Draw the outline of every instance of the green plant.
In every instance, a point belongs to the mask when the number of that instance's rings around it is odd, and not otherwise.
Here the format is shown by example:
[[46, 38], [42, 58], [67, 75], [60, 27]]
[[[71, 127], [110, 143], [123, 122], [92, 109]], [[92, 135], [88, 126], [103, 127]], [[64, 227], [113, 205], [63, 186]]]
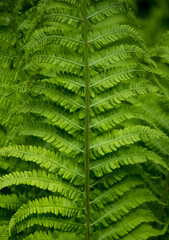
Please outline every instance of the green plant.
[[1, 239], [23, 239], [27, 240], [36, 239], [58, 239], [85, 240], [119, 239], [123, 240], [156, 238], [160, 236], [167, 237], [167, 211], [165, 207], [167, 188], [167, 182], [164, 178], [167, 174], [169, 168], [167, 161], [168, 152], [167, 147], [169, 141], [168, 132], [164, 130], [161, 122], [157, 120], [144, 104], [138, 105], [143, 96], [151, 95], [159, 103], [159, 97], [163, 98], [167, 95], [160, 80], [156, 62], [153, 58], [152, 51], [147, 48], [142, 38], [135, 29], [136, 21], [132, 8], [132, 1], [72, 0], [34, 0], [30, 1], [20, 0], [11, 1], [4, 0], [0, 2], [1, 44], [1, 68], [0, 72], [1, 80], [1, 131], [2, 135], [0, 152], [1, 170], [0, 187], [1, 191], [0, 200], [0, 229]]

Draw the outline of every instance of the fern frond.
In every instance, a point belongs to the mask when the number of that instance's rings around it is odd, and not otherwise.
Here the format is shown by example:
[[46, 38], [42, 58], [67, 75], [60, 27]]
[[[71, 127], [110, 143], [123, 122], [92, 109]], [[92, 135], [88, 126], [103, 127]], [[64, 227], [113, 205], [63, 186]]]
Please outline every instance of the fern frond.
[[151, 72], [149, 68], [148, 68], [142, 64], [138, 64], [132, 63], [134, 64], [129, 64], [117, 67], [109, 70], [105, 72], [95, 76], [91, 78], [91, 89], [93, 89], [95, 93], [99, 93], [104, 91], [120, 83], [126, 82], [130, 80], [137, 82], [148, 79], [154, 82], [154, 77]]
[[65, 240], [119, 240], [146, 240], [163, 235], [164, 240], [167, 236], [167, 226], [160, 230], [160, 225], [164, 225], [167, 220], [168, 212], [167, 205], [169, 200], [167, 195], [169, 163], [168, 164], [169, 123], [167, 114], [162, 112], [169, 110], [167, 97], [169, 93], [168, 85], [169, 61], [168, 33], [162, 36], [161, 41], [149, 49], [136, 29], [136, 18], [133, 11], [134, 1], [128, 0], [0, 0], [0, 60], [1, 64], [0, 77], [0, 136], [0, 217], [0, 239], [48, 240], [52, 239]]
[[35, 36], [30, 39], [29, 43], [25, 46], [26, 48], [26, 54], [31, 54], [38, 50], [39, 50], [43, 47], [51, 45], [60, 45], [68, 48], [69, 49], [77, 50], [79, 51], [83, 51], [83, 43], [81, 37], [76, 34], [76, 36], [72, 33], [59, 30], [54, 27], [46, 27], [34, 33]]
[[133, 147], [125, 149], [121, 149], [117, 150], [117, 152], [112, 155], [109, 156], [104, 158], [103, 162], [103, 158], [96, 160], [98, 161], [93, 161], [90, 168], [94, 173], [96, 177], [100, 177], [106, 174], [110, 173], [114, 171], [114, 169], [120, 168], [121, 166], [132, 165], [149, 161], [151, 161], [164, 167], [164, 168], [169, 169], [169, 168], [167, 164], [162, 158], [162, 157], [158, 155], [154, 152], [153, 151], [149, 151], [145, 148], [139, 147], [134, 147], [133, 145]]
[[125, 171], [122, 167], [115, 170], [114, 170], [113, 174], [109, 173], [111, 174], [106, 174], [100, 178], [98, 179], [90, 186], [91, 188], [92, 189], [101, 185], [102, 187], [107, 189], [112, 186], [116, 183], [122, 181], [124, 178], [130, 176], [128, 175], [133, 175], [133, 170], [135, 174], [135, 175], [139, 175], [137, 169], [137, 167], [133, 168], [135, 167], [131, 165], [127, 166], [125, 166]]
[[17, 226], [17, 233], [19, 233], [23, 231], [27, 228], [29, 228], [33, 226], [42, 226], [48, 228], [52, 228], [66, 232], [79, 232], [79, 233], [84, 231], [84, 227], [85, 227], [84, 223], [80, 223], [85, 219], [78, 217], [78, 223], [76, 218], [66, 219], [66, 220], [64, 219], [53, 217], [48, 216], [50, 217], [41, 216], [40, 218], [33, 218], [24, 221]]
[[70, 218], [76, 216], [80, 216], [83, 212], [83, 208], [78, 207], [76, 203], [65, 198], [61, 198], [55, 197], [50, 196], [48, 199], [47, 197], [38, 199], [39, 200], [30, 201], [19, 208], [13, 216], [10, 221], [9, 228], [10, 235], [18, 223], [24, 220], [30, 216], [30, 215], [35, 214], [53, 213], [54, 215], [59, 216]]
[[127, 84], [121, 85], [117, 88], [105, 93], [100, 96], [95, 98], [92, 102], [91, 107], [96, 113], [104, 112], [106, 110], [112, 109], [115, 105], [119, 104], [124, 101], [132, 97], [133, 97], [145, 94], [158, 92], [160, 90], [154, 85], [150, 84], [147, 82], [143, 82], [136, 84], [137, 83], [131, 84]]
[[[51, 9], [55, 7], [55, 2], [53, 0], [49, 0], [45, 1], [44, 0], [40, 0], [37, 5], [36, 10], [36, 15], [33, 20], [30, 26], [30, 28], [26, 36], [26, 41], [28, 38], [34, 30], [35, 29], [37, 24], [41, 22], [43, 18], [46, 14], [45, 14], [48, 9]], [[69, 5], [68, 12], [70, 7], [71, 9], [75, 9], [76, 13], [77, 12], [78, 2], [77, 0], [63, 0], [60, 2], [63, 2], [59, 8], [59, 4], [58, 6], [60, 11], [61, 10], [63, 6], [64, 10], [65, 8], [64, 1], [66, 4], [66, 1]], [[72, 16], [71, 12], [69, 12], [70, 14], [70, 16]], [[63, 17], [61, 15], [61, 21]]]
[[119, 4], [119, 1], [116, 3], [113, 1], [112, 3], [108, 1], [105, 1], [98, 4], [87, 9], [88, 11], [87, 16], [88, 14], [88, 21], [89, 21], [94, 24], [96, 24], [105, 20], [107, 18], [105, 17], [110, 17], [114, 16], [118, 14], [126, 14], [126, 9], [124, 4], [123, 3], [125, 2], [120, 2], [122, 4]]
[[28, 185], [35, 186], [41, 189], [48, 190], [52, 192], [57, 192], [61, 194], [61, 195], [71, 199], [78, 200], [83, 194], [82, 192], [66, 182], [65, 182], [55, 175], [50, 173], [51, 174], [46, 174], [46, 172], [44, 171], [38, 171], [34, 170], [31, 172], [32, 171], [16, 172], [10, 173], [1, 177], [0, 178], [0, 189], [14, 185], [18, 185], [23, 184]]
[[10, 55], [6, 53], [7, 54], [3, 53], [0, 55], [0, 60], [2, 63], [9, 64], [10, 65], [13, 61], [17, 59], [17, 56], [15, 55]]
[[97, 210], [98, 209], [102, 208], [103, 209], [106, 204], [113, 202], [119, 198], [119, 197], [124, 195], [127, 192], [136, 187], [144, 184], [143, 182], [138, 176], [136, 177], [133, 176], [131, 179], [131, 177], [127, 177], [118, 183], [117, 183], [108, 189], [104, 190], [95, 189], [92, 193], [91, 196], [91, 204], [93, 208]]
[[[140, 36], [136, 30], [128, 25], [123, 25], [115, 24], [105, 29], [98, 30], [96, 29], [95, 31], [91, 32], [89, 32], [89, 44], [94, 46], [95, 48], [99, 49], [106, 45], [107, 45], [116, 41], [124, 39], [129, 39], [132, 43], [132, 41], [134, 42], [144, 49], [146, 49], [144, 41]], [[92, 46], [89, 46], [89, 50], [92, 50], [91, 47]]]
[[77, 8], [62, 8], [58, 6], [51, 8], [47, 9], [46, 8], [46, 13], [43, 17], [42, 20], [43, 20], [45, 25], [53, 23], [53, 25], [56, 25], [57, 22], [67, 24], [74, 27], [75, 28], [79, 27], [83, 20], [80, 11], [79, 12]]
[[75, 184], [82, 184], [84, 179], [84, 177], [82, 169], [80, 165], [81, 164], [72, 163], [71, 159], [65, 158], [59, 154], [54, 152], [54, 151], [47, 150], [44, 148], [33, 146], [25, 146], [13, 145], [15, 146], [10, 146], [5, 148], [1, 148], [0, 151], [0, 155], [9, 157], [11, 156], [23, 159], [26, 161], [34, 162], [38, 164], [41, 167], [46, 169], [50, 172], [56, 173], [63, 178]]
[[146, 101], [142, 99], [141, 100], [143, 104], [142, 104], [138, 102], [138, 105], [141, 110], [142, 108], [144, 112], [145, 110], [154, 120], [154, 121], [158, 127], [159, 128], [168, 132], [169, 134], [169, 121], [167, 113], [161, 108], [160, 104], [157, 104], [156, 99], [152, 100], [154, 101], [148, 100], [150, 101]]
[[46, 232], [42, 231], [44, 232], [40, 231], [38, 231], [33, 234], [31, 234], [22, 240], [35, 240], [33, 239], [40, 240], [55, 240], [56, 239], [50, 231]]
[[[41, 0], [38, 2], [37, 9], [38, 13], [40, 13], [44, 11], [48, 8], [52, 8], [54, 6], [55, 2], [54, 0], [50, 0], [44, 1], [46, 0]], [[62, 2], [61, 6], [66, 6], [62, 3], [66, 3], [71, 5], [71, 7], [74, 6], [72, 7], [78, 6], [78, 0], [60, 0], [61, 4]]]
[[91, 69], [98, 71], [104, 71], [112, 68], [112, 64], [113, 64], [126, 59], [130, 59], [134, 58], [139, 59], [144, 62], [149, 64], [153, 64], [154, 66], [154, 62], [150, 59], [150, 56], [141, 48], [137, 46], [133, 45], [129, 45], [125, 44], [127, 45], [121, 45], [116, 47], [112, 47], [108, 49], [104, 50], [102, 50], [98, 53], [93, 56], [93, 54], [90, 58], [90, 62], [89, 65]]
[[73, 117], [65, 112], [63, 113], [59, 108], [57, 112], [56, 110], [56, 106], [54, 109], [54, 106], [47, 104], [43, 104], [39, 102], [40, 103], [34, 104], [36, 103], [28, 104], [30, 103], [20, 105], [15, 107], [10, 110], [10, 114], [16, 114], [25, 113], [29, 112], [38, 114], [39, 115], [43, 116], [50, 120], [53, 124], [54, 125], [62, 129], [63, 129], [70, 134], [72, 134], [72, 135], [84, 129], [80, 126], [80, 122], [77, 122], [74, 117], [73, 115]]
[[169, 31], [165, 31], [167, 32], [163, 33], [159, 40], [157, 44], [158, 46], [163, 45], [165, 45], [166, 41], [168, 41], [169, 39]]
[[30, 135], [42, 138], [45, 141], [52, 144], [52, 145], [58, 149], [60, 150], [58, 151], [64, 152], [68, 155], [75, 157], [78, 153], [82, 153], [83, 151], [81, 148], [80, 143], [67, 135], [64, 136], [59, 133], [59, 131], [56, 131], [56, 128], [49, 126], [51, 125], [43, 124], [32, 124], [26, 125], [28, 124], [20, 126], [14, 128], [10, 133], [8, 137], [8, 140], [12, 140], [13, 139], [17, 136], [20, 135], [30, 136]]
[[167, 225], [162, 229], [161, 230], [155, 229], [148, 225], [144, 224], [134, 230], [130, 235], [128, 235], [121, 239], [124, 240], [135, 240], [137, 238], [139, 240], [146, 240], [151, 237], [155, 237], [163, 235], [166, 231], [167, 229]]
[[151, 115], [144, 110], [140, 112], [140, 108], [135, 106], [129, 105], [124, 104], [123, 106], [122, 103], [120, 107], [116, 109], [116, 108], [111, 111], [108, 112], [103, 115], [97, 115], [97, 117], [92, 119], [91, 122], [91, 129], [94, 131], [104, 132], [110, 130], [124, 121], [130, 119], [136, 119], [144, 121], [150, 125], [150, 126], [155, 127], [154, 119], [153, 119]]
[[167, 46], [156, 46], [158, 47], [154, 47], [150, 49], [150, 53], [152, 57], [157, 57], [161, 58], [165, 60], [165, 62], [169, 63], [169, 56], [168, 58], [169, 52], [169, 47]]
[[65, 109], [69, 109], [70, 112], [74, 112], [79, 109], [84, 109], [84, 105], [83, 104], [82, 99], [79, 98], [79, 96], [73, 96], [72, 94], [68, 94], [68, 92], [66, 96], [65, 97], [65, 92], [62, 90], [61, 89], [59, 90], [51, 84], [44, 84], [40, 83], [42, 84], [35, 84], [32, 89], [32, 93], [33, 92], [37, 94], [43, 94], [51, 100], [55, 102], [59, 105], [65, 108]]
[[140, 125], [132, 127], [127, 127], [123, 129], [113, 131], [102, 135], [95, 138], [91, 144], [91, 155], [92, 159], [95, 159], [99, 157], [99, 156], [103, 156], [108, 153], [115, 151], [122, 146], [126, 146], [137, 142], [142, 140], [146, 142], [152, 140], [157, 140], [159, 139], [165, 142], [169, 141], [168, 137], [162, 132], [158, 130], [149, 128], [150, 127], [144, 126], [138, 126]]
[[132, 212], [130, 213], [120, 221], [114, 225], [102, 231], [102, 233], [98, 232], [96, 232], [95, 237], [96, 239], [101, 240], [105, 239], [106, 240], [120, 239], [125, 235], [130, 234], [130, 232], [142, 223], [147, 223], [157, 221], [157, 220], [151, 211], [146, 210], [142, 209], [138, 209], [134, 212]]
[[123, 216], [128, 213], [133, 209], [141, 205], [146, 202], [150, 202], [157, 201], [157, 198], [149, 191], [145, 189], [138, 189], [136, 190], [132, 190], [127, 193], [115, 202], [105, 207], [104, 210], [97, 211], [93, 216], [92, 214], [92, 226], [100, 226], [107, 227], [111, 224], [109, 223], [115, 222]]
[[0, 78], [1, 84], [5, 83], [8, 84], [13, 80], [14, 81], [15, 76], [15, 72], [11, 70], [12, 71], [8, 71], [3, 69], [3, 71], [1, 68], [0, 73]]
[[[57, 72], [68, 72], [79, 75], [79, 74], [82, 75], [83, 73], [83, 65], [82, 58], [78, 56], [78, 55], [74, 53], [72, 57], [72, 54], [66, 54], [63, 52], [60, 53], [57, 51], [56, 55], [55, 52], [43, 51], [36, 51], [30, 58], [30, 62], [33, 64], [44, 64], [44, 63], [48, 64], [52, 64], [57, 66]], [[26, 65], [25, 70], [27, 67]]]
[[148, 147], [154, 150], [164, 157], [165, 156], [169, 156], [168, 144], [165, 144], [167, 143], [159, 140], [153, 141], [153, 140], [148, 143], [147, 141], [147, 146], [150, 146]]
[[48, 72], [48, 76], [51, 77], [51, 76], [54, 78], [43, 79], [42, 82], [46, 82], [51, 83], [55, 85], [60, 86], [71, 91], [81, 95], [82, 96], [84, 96], [84, 82], [83, 84], [82, 79], [77, 77], [78, 76], [67, 74], [58, 74], [54, 73], [52, 76], [51, 72], [56, 70], [52, 69], [51, 70], [49, 74]]

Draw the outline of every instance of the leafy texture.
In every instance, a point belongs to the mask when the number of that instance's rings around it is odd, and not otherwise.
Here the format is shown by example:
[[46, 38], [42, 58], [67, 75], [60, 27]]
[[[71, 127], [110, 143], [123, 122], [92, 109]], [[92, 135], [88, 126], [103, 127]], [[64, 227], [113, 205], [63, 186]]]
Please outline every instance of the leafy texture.
[[[148, 49], [143, 39], [136, 29], [137, 21], [133, 11], [133, 1], [117, 0], [34, 0], [30, 1], [16, 0], [0, 0], [0, 61], [1, 65], [0, 74], [0, 136], [0, 214], [0, 239], [49, 240], [59, 239], [64, 240], [112, 240], [116, 239], [127, 240], [140, 240], [166, 238], [168, 234], [167, 205], [168, 176], [169, 167], [168, 163], [169, 125], [168, 117], [166, 113], [168, 109], [168, 90], [165, 80], [168, 75], [168, 32], [164, 35], [156, 46]], [[163, 102], [164, 111], [160, 108]]]

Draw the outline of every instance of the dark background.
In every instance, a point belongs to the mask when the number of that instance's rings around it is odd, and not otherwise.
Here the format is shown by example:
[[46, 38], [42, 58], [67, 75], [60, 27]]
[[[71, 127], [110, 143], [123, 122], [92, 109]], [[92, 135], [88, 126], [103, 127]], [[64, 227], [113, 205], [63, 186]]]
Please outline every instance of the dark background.
[[136, 9], [135, 9], [138, 20], [138, 23], [142, 26], [139, 30], [142, 34], [148, 46], [155, 44], [158, 39], [161, 35], [163, 33], [168, 30], [169, 30], [169, 0], [136, 0]]

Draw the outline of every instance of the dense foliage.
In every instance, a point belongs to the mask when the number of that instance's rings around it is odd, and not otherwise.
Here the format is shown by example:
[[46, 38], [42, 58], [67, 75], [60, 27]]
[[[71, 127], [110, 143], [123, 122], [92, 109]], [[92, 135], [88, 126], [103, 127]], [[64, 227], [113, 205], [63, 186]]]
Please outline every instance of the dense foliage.
[[169, 120], [168, 116], [169, 106], [169, 87], [168, 83], [169, 75], [169, 32], [164, 33], [158, 41], [148, 47], [139, 32], [139, 21], [135, 18], [133, 1], [123, 0], [0, 0], [0, 104], [0, 226], [0, 239], [49, 240], [57, 239], [68, 240], [112, 240], [116, 239], [125, 240], [168, 239], [169, 234], [168, 225], [168, 208], [169, 198], [167, 194], [169, 178], [169, 147]]

